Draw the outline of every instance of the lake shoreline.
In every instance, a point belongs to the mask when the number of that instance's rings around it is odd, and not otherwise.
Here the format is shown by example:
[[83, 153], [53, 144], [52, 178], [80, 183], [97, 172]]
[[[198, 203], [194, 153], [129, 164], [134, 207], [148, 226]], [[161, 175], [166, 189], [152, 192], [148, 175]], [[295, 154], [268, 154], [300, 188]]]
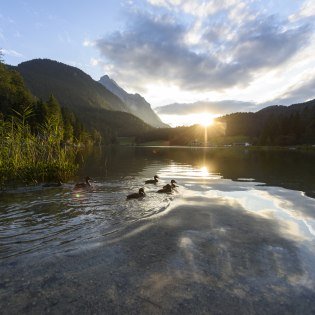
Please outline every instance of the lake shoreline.
[[[211, 150], [216, 150], [245, 151], [286, 151], [309, 152], [315, 152], [315, 145], [308, 145], [286, 146], [230, 146], [196, 146], [166, 145], [126, 145], [112, 144], [101, 147], [109, 149], [112, 148], [120, 148], [118, 147], [127, 148], [139, 148], [174, 149]], [[0, 188], [0, 193], [9, 189], [17, 188], [22, 187], [40, 187], [45, 181], [40, 182], [36, 181], [31, 181], [25, 185], [25, 181], [12, 181], [8, 180], [6, 184], [2, 184]], [[69, 179], [78, 179], [78, 171], [74, 175], [74, 170], [70, 171], [70, 167], [67, 171], [68, 172], [67, 177]], [[100, 148], [99, 146], [95, 146], [96, 150]], [[78, 169], [78, 166], [74, 167], [73, 165], [73, 169], [75, 168]], [[70, 174], [72, 171], [72, 177]], [[55, 180], [58, 180], [57, 176]], [[67, 183], [67, 181], [64, 182]]]

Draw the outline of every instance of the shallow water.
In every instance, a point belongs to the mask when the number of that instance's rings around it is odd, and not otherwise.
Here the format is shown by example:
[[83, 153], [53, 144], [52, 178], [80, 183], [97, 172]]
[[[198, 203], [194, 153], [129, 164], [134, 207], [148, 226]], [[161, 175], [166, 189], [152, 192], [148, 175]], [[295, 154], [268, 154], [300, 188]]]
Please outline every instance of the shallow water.
[[[281, 314], [313, 314], [315, 310], [315, 154], [292, 151], [261, 151], [222, 149], [174, 148], [132, 148], [122, 147], [95, 151], [81, 157], [82, 166], [77, 180], [87, 175], [94, 179], [93, 190], [74, 191], [72, 182], [57, 188], [32, 187], [13, 189], [0, 193], [0, 305], [5, 314], [80, 313], [119, 314], [123, 313], [218, 314]], [[157, 194], [157, 190], [174, 178], [180, 186], [171, 194]], [[146, 197], [141, 200], [125, 200], [128, 194], [137, 190], [145, 186]], [[144, 180], [159, 174], [160, 180], [157, 185], [144, 185]]]

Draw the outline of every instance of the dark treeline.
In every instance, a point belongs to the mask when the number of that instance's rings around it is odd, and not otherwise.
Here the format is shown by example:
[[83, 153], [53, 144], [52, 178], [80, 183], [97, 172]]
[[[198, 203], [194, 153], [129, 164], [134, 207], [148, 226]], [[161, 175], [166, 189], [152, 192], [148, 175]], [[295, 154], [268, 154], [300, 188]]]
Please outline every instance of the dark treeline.
[[216, 124], [206, 128], [199, 125], [195, 125], [187, 127], [183, 126], [174, 128], [158, 128], [145, 133], [140, 136], [136, 137], [136, 142], [139, 143], [149, 142], [156, 141], [166, 141], [170, 145], [184, 145], [199, 144], [203, 144], [209, 141], [215, 137], [221, 137], [224, 131], [221, 124]]
[[165, 141], [172, 145], [204, 145], [231, 144], [249, 142], [255, 145], [290, 145], [311, 144], [315, 144], [315, 100], [307, 102], [288, 106], [271, 106], [254, 113], [244, 113], [240, 112], [227, 115], [217, 118], [215, 124], [207, 129], [198, 125], [188, 127], [166, 128], [156, 129], [141, 135], [136, 138], [136, 142], [141, 143], [156, 141]]
[[259, 111], [255, 113], [236, 113], [224, 116], [218, 119], [220, 122], [224, 122], [226, 126], [225, 136], [244, 136], [249, 137], [253, 144], [262, 145], [285, 145], [308, 144], [315, 144], [315, 100], [303, 103], [289, 106], [271, 106]]

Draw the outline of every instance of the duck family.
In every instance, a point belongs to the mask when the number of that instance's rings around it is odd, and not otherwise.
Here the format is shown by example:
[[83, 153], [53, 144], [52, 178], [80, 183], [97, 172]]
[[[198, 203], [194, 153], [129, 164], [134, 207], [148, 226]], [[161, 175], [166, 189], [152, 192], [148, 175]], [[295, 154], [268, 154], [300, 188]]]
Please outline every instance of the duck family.
[[[92, 179], [88, 176], [86, 176], [84, 182], [80, 182], [75, 184], [73, 189], [75, 190], [80, 189], [89, 189], [93, 187], [91, 183]], [[174, 185], [177, 183], [173, 178], [170, 183], [163, 186], [163, 188], [158, 190], [157, 193], [172, 193], [172, 191], [179, 186]], [[132, 199], [137, 199], [145, 197], [146, 195], [144, 191], [144, 188], [140, 187], [142, 188], [139, 188], [138, 192], [127, 195], [127, 200]], [[49, 183], [43, 184], [43, 187], [58, 187], [62, 185], [61, 181], [59, 180], [58, 182], [54, 183]], [[158, 181], [159, 176], [155, 174], [154, 179], [148, 180], [145, 181], [145, 184], [156, 184]]]
[[[178, 183], [176, 181], [172, 179], [170, 183], [171, 184], [166, 184], [163, 188], [158, 190], [157, 193], [166, 193], [170, 194], [177, 186], [174, 184]], [[145, 188], [140, 188], [138, 193], [134, 193], [127, 196], [127, 200], [130, 199], [137, 199], [141, 198], [145, 196], [144, 189]], [[155, 175], [153, 180], [147, 180], [146, 179], [145, 184], [156, 184], [158, 181], [159, 176]]]

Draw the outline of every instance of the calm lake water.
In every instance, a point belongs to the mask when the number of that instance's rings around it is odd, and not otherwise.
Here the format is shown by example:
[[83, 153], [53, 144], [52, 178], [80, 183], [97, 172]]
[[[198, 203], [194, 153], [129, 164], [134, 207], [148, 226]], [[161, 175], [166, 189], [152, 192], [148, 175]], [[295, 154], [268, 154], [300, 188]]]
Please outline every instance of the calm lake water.
[[[76, 179], [57, 188], [27, 187], [0, 192], [0, 308], [2, 314], [223, 314], [315, 314], [315, 152], [303, 153], [292, 150], [282, 151], [255, 151], [243, 149], [220, 149], [147, 147], [143, 148], [116, 147], [96, 150], [79, 158], [82, 166]], [[87, 191], [73, 191], [73, 183], [87, 175], [94, 179], [94, 189]], [[159, 194], [155, 192], [174, 178], [180, 186], [171, 194]], [[138, 191], [140, 187], [145, 187], [146, 197], [141, 200], [125, 200], [128, 194]], [[146, 179], [152, 178], [156, 173], [160, 178], [157, 185], [143, 184]]]

